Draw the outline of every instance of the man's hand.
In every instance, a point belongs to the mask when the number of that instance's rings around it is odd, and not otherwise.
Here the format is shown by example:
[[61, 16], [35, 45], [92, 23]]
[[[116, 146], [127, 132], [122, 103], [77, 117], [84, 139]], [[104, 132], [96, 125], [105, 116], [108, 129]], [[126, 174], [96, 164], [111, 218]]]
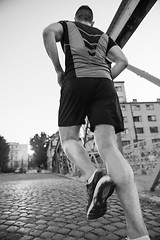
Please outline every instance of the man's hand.
[[57, 73], [57, 79], [58, 83], [60, 86], [61, 88], [64, 80], [64, 72], [62, 71], [58, 72]]

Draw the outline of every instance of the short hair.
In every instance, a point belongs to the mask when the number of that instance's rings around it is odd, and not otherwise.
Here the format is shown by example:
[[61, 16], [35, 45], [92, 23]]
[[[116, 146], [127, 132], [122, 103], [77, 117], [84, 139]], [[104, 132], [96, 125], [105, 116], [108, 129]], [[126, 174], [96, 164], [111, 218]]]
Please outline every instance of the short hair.
[[75, 14], [75, 16], [78, 20], [90, 22], [90, 24], [93, 20], [93, 12], [92, 10], [89, 6], [85, 5], [81, 5], [83, 6], [79, 7]]

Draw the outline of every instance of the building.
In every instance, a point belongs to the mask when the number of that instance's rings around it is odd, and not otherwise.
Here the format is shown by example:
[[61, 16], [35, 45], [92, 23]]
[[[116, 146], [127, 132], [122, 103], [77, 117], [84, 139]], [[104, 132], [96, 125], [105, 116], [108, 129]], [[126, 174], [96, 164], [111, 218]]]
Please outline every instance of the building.
[[123, 102], [127, 102], [125, 89], [124, 85], [124, 81], [115, 81], [114, 84], [116, 90], [119, 98], [119, 102], [122, 103]]
[[9, 145], [10, 149], [9, 154], [9, 161], [8, 166], [17, 169], [15, 168], [20, 168], [20, 167], [24, 168], [28, 168], [28, 145], [26, 144], [21, 144], [14, 142], [10, 142]]
[[124, 119], [125, 131], [121, 134], [123, 146], [129, 144], [133, 144], [136, 142], [145, 140], [150, 141], [150, 144], [157, 142], [160, 142], [160, 102], [158, 98], [156, 102], [139, 102], [135, 99], [131, 102], [121, 103], [121, 106]]
[[138, 102], [136, 98], [135, 100], [134, 98], [132, 102], [127, 102], [126, 99], [126, 95], [124, 86], [124, 82], [115, 82], [115, 88], [116, 88], [120, 103], [124, 120], [125, 131], [121, 133], [122, 145], [124, 146], [130, 144], [134, 144], [135, 142], [142, 141], [147, 141], [151, 144], [156, 142], [160, 142], [160, 99], [156, 99], [158, 100], [154, 102]]

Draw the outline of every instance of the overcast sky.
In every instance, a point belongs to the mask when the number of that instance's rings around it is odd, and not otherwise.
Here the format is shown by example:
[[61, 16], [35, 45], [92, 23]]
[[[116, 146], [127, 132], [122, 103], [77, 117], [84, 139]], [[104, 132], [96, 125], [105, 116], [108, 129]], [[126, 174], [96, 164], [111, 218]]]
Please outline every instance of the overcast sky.
[[[0, 0], [0, 28], [1, 32], [0, 39], [0, 133], [8, 142], [12, 141], [23, 143], [28, 143], [30, 138], [36, 134], [44, 131], [50, 136], [58, 130], [57, 120], [57, 116], [59, 101], [59, 95], [60, 89], [56, 81], [56, 75], [51, 62], [46, 53], [43, 45], [42, 34], [43, 29], [51, 23], [61, 20], [73, 20], [75, 12], [80, 5], [85, 4], [89, 5], [93, 10], [94, 14], [95, 26], [106, 32], [115, 13], [120, 4], [121, 0], [103, 0], [97, 1], [85, 0], [70, 0], [66, 1], [58, 0]], [[123, 50], [129, 61], [129, 63], [148, 72], [153, 75], [160, 78], [160, 65], [159, 63], [160, 49], [159, 45], [160, 41], [160, 33], [159, 29], [160, 17], [160, 0], [153, 7], [126, 45]], [[125, 87], [128, 101], [132, 101], [135, 97], [140, 101], [156, 101], [160, 96], [160, 88], [144, 79], [139, 77], [127, 70], [125, 70], [116, 80], [125, 82]], [[64, 60], [62, 52], [59, 47], [60, 55], [64, 67]]]

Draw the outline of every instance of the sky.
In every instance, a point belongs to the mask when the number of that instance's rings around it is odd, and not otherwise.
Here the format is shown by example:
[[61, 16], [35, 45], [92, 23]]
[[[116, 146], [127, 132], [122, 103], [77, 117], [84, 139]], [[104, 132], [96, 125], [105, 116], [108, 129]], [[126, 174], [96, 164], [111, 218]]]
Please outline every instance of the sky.
[[[4, 137], [7, 142], [18, 142], [22, 144], [28, 144], [30, 139], [36, 134], [43, 132], [50, 136], [58, 130], [58, 111], [60, 92], [60, 88], [57, 83], [56, 74], [52, 64], [44, 48], [42, 36], [43, 29], [50, 24], [62, 20], [73, 20], [75, 13], [79, 6], [84, 5], [88, 5], [93, 9], [95, 25], [94, 26], [106, 32], [121, 2], [120, 0], [102, 0], [98, 1], [88, 0], [70, 0], [66, 1], [58, 0], [0, 0], [0, 135]], [[157, 1], [153, 7], [124, 47], [123, 51], [127, 57], [130, 64], [144, 70], [160, 79], [160, 67], [159, 63], [160, 49], [159, 45], [160, 41], [160, 33], [159, 29], [160, 17], [160, 1]], [[125, 81], [125, 86], [127, 101], [131, 101], [136, 98], [139, 101], [156, 101], [160, 96], [160, 88], [152, 83], [138, 76], [126, 69], [115, 81]], [[59, 44], [59, 53], [62, 64], [64, 67], [64, 56]]]

